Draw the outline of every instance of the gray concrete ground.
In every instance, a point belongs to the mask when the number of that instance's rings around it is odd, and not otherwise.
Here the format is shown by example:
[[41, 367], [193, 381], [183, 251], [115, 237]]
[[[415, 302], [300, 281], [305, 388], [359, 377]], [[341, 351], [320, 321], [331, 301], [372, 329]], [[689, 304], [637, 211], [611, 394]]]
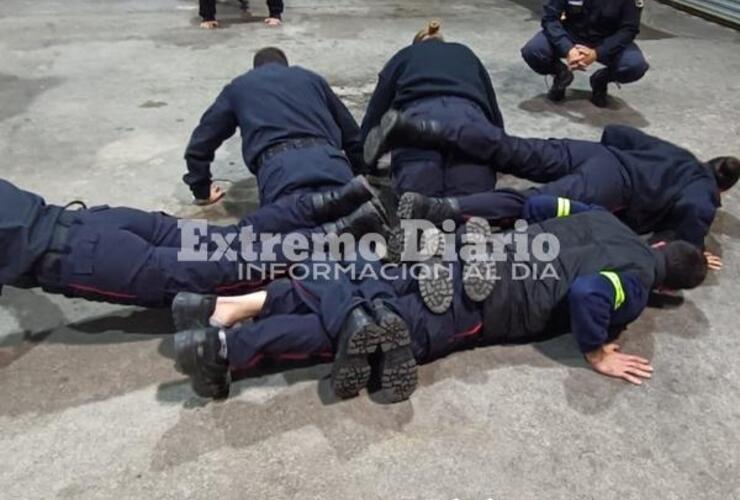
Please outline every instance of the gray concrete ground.
[[[364, 396], [338, 404], [326, 395], [326, 365], [239, 381], [229, 402], [204, 405], [172, 367], [167, 312], [93, 304], [9, 288], [0, 299], [0, 498], [533, 498], [740, 498], [740, 338], [735, 329], [740, 270], [740, 191], [729, 194], [713, 228], [710, 247], [724, 256], [727, 266], [674, 310], [650, 310], [624, 334], [623, 349], [652, 358], [656, 377], [640, 389], [589, 372], [568, 337], [533, 346], [491, 348], [458, 354], [420, 369], [421, 387], [409, 402], [389, 407], [377, 406]], [[518, 50], [538, 27], [538, 0], [440, 1], [287, 0], [286, 26], [276, 30], [241, 20], [235, 6], [221, 5], [225, 29], [206, 33], [195, 28], [196, 2], [188, 0], [2, 0], [0, 12], [0, 175], [59, 204], [78, 197], [92, 204], [118, 204], [226, 220], [254, 202], [253, 185], [241, 163], [238, 141], [232, 140], [217, 154], [216, 175], [233, 183], [226, 204], [203, 211], [192, 207], [184, 184], [182, 153], [193, 125], [224, 83], [249, 66], [254, 49], [270, 43], [284, 47], [292, 60], [324, 74], [360, 117], [380, 67], [430, 16], [441, 18], [449, 37], [472, 45], [490, 69], [510, 131], [524, 135], [598, 138], [602, 126], [611, 122], [632, 124], [692, 148], [701, 157], [740, 151], [738, 112], [740, 85], [740, 34], [648, 2], [641, 44], [653, 67], [644, 80], [615, 91], [615, 107], [599, 112], [588, 103], [587, 80], [579, 75], [570, 101], [558, 106], [544, 101], [545, 82], [525, 68]], [[252, 0], [256, 16], [266, 9], [258, 0]]]

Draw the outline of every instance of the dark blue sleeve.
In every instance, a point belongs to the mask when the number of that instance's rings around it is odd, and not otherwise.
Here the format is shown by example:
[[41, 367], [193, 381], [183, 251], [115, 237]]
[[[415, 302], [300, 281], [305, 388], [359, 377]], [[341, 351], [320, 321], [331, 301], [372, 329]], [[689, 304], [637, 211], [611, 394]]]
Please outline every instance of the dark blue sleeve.
[[185, 153], [185, 158], [188, 171], [183, 178], [184, 182], [189, 185], [195, 199], [208, 199], [210, 195], [211, 178], [210, 165], [214, 158], [215, 152], [223, 142], [235, 133], [237, 126], [237, 119], [228, 96], [229, 86], [227, 86], [203, 115], [199, 124], [193, 132]]
[[640, 9], [637, 7], [636, 0], [623, 0], [622, 11], [622, 19], [620, 28], [613, 34], [603, 40], [601, 44], [595, 48], [597, 55], [597, 60], [603, 64], [607, 64], [630, 43], [633, 41], [639, 32], [640, 20]]
[[492, 123], [503, 130], [504, 128], [504, 121], [503, 116], [498, 104], [494, 88], [491, 80], [490, 75], [484, 65], [479, 60], [479, 71], [487, 93], [487, 98], [492, 115], [490, 118]]
[[658, 142], [664, 142], [659, 139], [631, 126], [621, 125], [609, 125], [604, 128], [601, 139], [601, 143], [605, 145], [614, 147], [621, 150], [627, 150], [646, 149]]
[[561, 16], [565, 10], [566, 6], [566, 0], [550, 0], [544, 7], [544, 13], [541, 24], [545, 35], [550, 42], [557, 50], [561, 57], [565, 57], [575, 44], [561, 22]]
[[[570, 315], [571, 329], [582, 352], [586, 353], [599, 348], [607, 342], [610, 329], [627, 325], [639, 317], [646, 306], [649, 292], [633, 273], [625, 272], [621, 273], [611, 273], [611, 279], [601, 273], [577, 278], [571, 285], [568, 296], [568, 303]], [[616, 279], [619, 284], [618, 286], [611, 280]]]
[[395, 56], [381, 72], [378, 77], [378, 82], [369, 102], [361, 127], [361, 135], [363, 143], [371, 129], [378, 125], [384, 113], [390, 109], [395, 97], [396, 85], [395, 75], [397, 65]]
[[330, 87], [328, 83], [324, 82], [325, 90], [330, 111], [341, 131], [342, 137], [342, 148], [345, 152], [352, 166], [353, 172], [358, 175], [364, 173], [365, 169], [363, 157], [363, 144], [361, 140], [360, 131], [359, 127], [355, 119], [346, 106]]
[[705, 248], [705, 239], [708, 234], [716, 213], [716, 207], [712, 200], [710, 191], [711, 187], [707, 187], [704, 183], [696, 182], [688, 187], [681, 193], [681, 197], [672, 209], [665, 223], [661, 224], [666, 229], [674, 229], [676, 238], [691, 243], [701, 249]]
[[521, 217], [530, 223], [534, 223], [557, 217], [564, 217], [583, 212], [602, 208], [595, 205], [591, 205], [565, 198], [548, 195], [536, 195], [528, 198], [523, 207]]

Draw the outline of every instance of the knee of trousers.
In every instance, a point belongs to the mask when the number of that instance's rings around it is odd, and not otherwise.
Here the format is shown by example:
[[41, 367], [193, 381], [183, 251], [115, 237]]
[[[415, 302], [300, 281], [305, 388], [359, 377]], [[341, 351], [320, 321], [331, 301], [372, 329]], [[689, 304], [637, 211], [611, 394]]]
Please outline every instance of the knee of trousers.
[[532, 42], [528, 42], [521, 50], [522, 57], [529, 67], [538, 74], [552, 74], [554, 70], [554, 65], [557, 59], [553, 54], [549, 53], [541, 48], [536, 46]]
[[611, 70], [612, 79], [619, 83], [629, 83], [634, 82], [642, 78], [649, 69], [649, 64], [643, 59], [620, 64]]

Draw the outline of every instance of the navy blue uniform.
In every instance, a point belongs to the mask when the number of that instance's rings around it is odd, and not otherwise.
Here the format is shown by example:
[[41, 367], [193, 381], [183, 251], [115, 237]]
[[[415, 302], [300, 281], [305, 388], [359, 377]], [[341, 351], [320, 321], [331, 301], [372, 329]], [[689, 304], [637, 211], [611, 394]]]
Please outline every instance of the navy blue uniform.
[[[216, 0], [199, 0], [199, 14], [204, 21], [211, 21], [215, 20], [216, 12]], [[282, 14], [284, 10], [283, 0], [267, 0], [267, 4], [270, 18], [282, 19]], [[242, 4], [248, 5], [248, 2], [244, 1]]]
[[[660, 255], [650, 249], [610, 214], [593, 215], [594, 221], [572, 218], [559, 223], [562, 228], [552, 230], [561, 239], [563, 260], [557, 264], [561, 272], [555, 281], [564, 293], [557, 294], [546, 280], [537, 278], [514, 281], [497, 286], [495, 290], [519, 290], [494, 296], [497, 309], [505, 312], [492, 317], [487, 304], [477, 304], [467, 299], [462, 289], [460, 263], [453, 263], [454, 299], [451, 308], [443, 314], [433, 314], [424, 306], [414, 282], [399, 275], [396, 280], [369, 280], [354, 282], [343, 276], [331, 288], [317, 288], [315, 283], [283, 280], [274, 282], [267, 287], [267, 300], [261, 313], [254, 323], [231, 329], [226, 334], [230, 367], [238, 369], [249, 366], [265, 355], [277, 358], [331, 357], [343, 320], [353, 307], [368, 306], [372, 300], [381, 299], [407, 322], [412, 338], [412, 349], [417, 360], [427, 362], [457, 350], [481, 344], [538, 340], [572, 331], [583, 353], [594, 350], [608, 341], [619, 328], [635, 320], [646, 307], [649, 288], [663, 277]], [[521, 330], [514, 325], [527, 325], [520, 336], [509, 336], [504, 325], [511, 327], [512, 332]], [[602, 235], [587, 233], [591, 226], [605, 227]], [[585, 253], [593, 257], [593, 263], [577, 257]], [[530, 315], [541, 317], [541, 321], [528, 322]], [[539, 226], [532, 225], [529, 232], [536, 235]], [[508, 317], [511, 310], [516, 317], [516, 321]], [[538, 214], [546, 216], [546, 209]]]
[[42, 198], [34, 194], [21, 190], [4, 180], [0, 180], [0, 292], [3, 285], [12, 284], [31, 271], [34, 264], [46, 251], [52, 238], [54, 227], [59, 216], [62, 211], [61, 207], [47, 205]]
[[640, 19], [640, 10], [636, 4], [638, 0], [551, 0], [545, 5], [542, 23], [543, 30], [530, 40], [522, 49], [522, 56], [533, 70], [541, 74], [556, 74], [559, 59], [566, 57], [571, 48], [578, 43], [596, 49], [598, 62], [604, 64], [609, 70], [610, 81], [628, 83], [640, 79], [648, 69], [648, 65], [634, 40], [639, 31]]
[[[181, 220], [162, 213], [152, 213], [126, 208], [97, 207], [78, 211], [66, 211], [59, 207], [47, 204], [38, 196], [19, 189], [4, 181], [0, 181], [0, 285], [12, 285], [21, 277], [32, 274], [45, 291], [96, 300], [153, 307], [167, 307], [176, 293], [183, 291], [202, 293], [238, 294], [253, 291], [264, 285], [263, 276], [253, 272], [246, 280], [240, 274], [240, 264], [246, 263], [241, 259], [234, 260], [224, 253], [225, 248], [237, 252], [242, 249], [242, 242], [236, 238], [243, 227], [250, 226], [253, 234], [294, 232], [310, 238], [316, 224], [309, 194], [284, 197], [275, 203], [255, 211], [236, 225], [224, 226], [211, 225], [203, 221]], [[185, 259], [182, 255], [184, 231], [197, 233], [199, 243], [206, 245], [208, 258], [203, 260]], [[280, 252], [287, 246], [274, 246], [275, 263], [288, 263], [286, 256]], [[251, 243], [251, 251], [258, 256], [262, 246], [258, 240]], [[223, 243], [223, 248], [214, 242], [217, 236]]]
[[563, 197], [604, 207], [614, 212], [635, 231], [641, 234], [650, 232], [671, 233], [672, 238], [685, 240], [701, 248], [720, 203], [719, 189], [713, 172], [687, 150], [628, 126], [610, 125], [605, 128], [600, 142], [548, 139], [525, 139], [507, 136], [501, 129], [472, 123], [462, 126], [455, 124], [444, 127], [444, 133], [465, 152], [485, 152], [486, 158], [502, 172], [545, 184], [519, 194], [511, 191], [486, 193], [459, 199], [463, 213], [497, 220], [517, 216], [528, 196], [539, 194]]
[[[261, 203], [266, 205], [287, 194], [337, 187], [349, 181], [353, 175], [352, 168], [359, 172], [363, 169], [359, 127], [351, 114], [322, 77], [298, 66], [289, 67], [272, 63], [252, 70], [238, 77], [226, 86], [201, 119], [200, 123], [193, 133], [185, 154], [188, 171], [184, 178], [197, 199], [208, 199], [211, 182], [210, 165], [219, 146], [239, 128], [242, 139], [242, 151], [244, 162], [257, 178], [260, 191]], [[260, 158], [267, 150], [281, 144], [297, 143], [302, 140], [305, 145]]]
[[[476, 55], [464, 45], [431, 39], [403, 48], [388, 62], [379, 75], [377, 86], [370, 100], [362, 126], [363, 139], [379, 123], [383, 114], [390, 109], [404, 110], [412, 116], [447, 121], [465, 119], [503, 127], [503, 119], [488, 72]], [[414, 191], [433, 196], [466, 194], [494, 188], [495, 173], [464, 157], [443, 154], [437, 151], [403, 149], [392, 152], [392, 169], [396, 192]]]

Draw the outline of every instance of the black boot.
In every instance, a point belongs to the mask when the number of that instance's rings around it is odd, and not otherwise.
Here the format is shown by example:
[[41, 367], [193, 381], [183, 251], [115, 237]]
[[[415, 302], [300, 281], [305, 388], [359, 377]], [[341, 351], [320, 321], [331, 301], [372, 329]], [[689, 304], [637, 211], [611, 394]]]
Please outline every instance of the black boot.
[[174, 338], [176, 362], [176, 370], [190, 377], [193, 390], [198, 395], [205, 398], [224, 399], [229, 396], [230, 380], [230, 374], [227, 360], [220, 356], [221, 346], [218, 327], [203, 329], [187, 330], [176, 334]]
[[434, 120], [426, 120], [406, 117], [403, 113], [395, 110], [389, 110], [384, 115], [380, 124], [369, 132], [364, 145], [364, 161], [368, 167], [373, 167], [384, 154], [398, 147], [411, 147], [421, 149], [442, 149], [450, 143], [442, 134], [442, 124]]
[[215, 310], [217, 297], [213, 295], [204, 295], [186, 292], [180, 292], [176, 296], [172, 304], [172, 315], [176, 331], [206, 328], [210, 327], [210, 319]]
[[376, 191], [371, 186], [364, 176], [357, 176], [344, 186], [338, 189], [314, 194], [311, 198], [315, 222], [318, 224], [334, 220], [350, 213], [357, 208], [363, 203], [370, 200], [376, 195]]
[[372, 305], [375, 320], [382, 330], [381, 350], [377, 372], [380, 383], [380, 398], [382, 402], [393, 403], [403, 401], [409, 398], [416, 388], [418, 382], [417, 365], [411, 347], [411, 337], [407, 326], [403, 319], [387, 307], [381, 299], [375, 299]]
[[331, 377], [331, 386], [336, 396], [343, 399], [354, 397], [366, 386], [370, 378], [371, 372], [369, 358], [378, 348], [382, 340], [384, 332], [360, 306], [351, 311], [343, 326], [339, 336]]
[[[463, 287], [466, 294], [469, 298], [475, 302], [482, 302], [486, 300], [495, 287], [496, 262], [491, 260], [472, 260], [464, 263], [463, 270]], [[485, 220], [477, 218], [473, 218], [466, 223], [464, 232], [465, 236], [464, 243], [474, 244], [490, 242], [492, 238], [492, 234], [490, 226]]]
[[592, 90], [591, 102], [596, 106], [602, 108], [607, 107], [608, 103], [608, 84], [610, 79], [608, 69], [604, 68], [595, 72], [590, 78], [590, 82]]
[[572, 71], [570, 71], [566, 65], [561, 62], [558, 62], [558, 69], [554, 76], [553, 83], [547, 94], [548, 99], [554, 102], [562, 101], [565, 97], [565, 93], [568, 86], [573, 82], [574, 78]]
[[437, 225], [449, 219], [456, 221], [461, 217], [458, 201], [454, 198], [436, 198], [428, 197], [418, 193], [408, 192], [402, 195], [399, 201], [398, 208], [398, 219], [416, 219], [427, 220]]
[[362, 205], [352, 213], [344, 217], [339, 218], [335, 222], [324, 224], [322, 227], [327, 234], [343, 234], [348, 233], [358, 238], [365, 234], [374, 233], [387, 234], [388, 230], [388, 218], [385, 209], [378, 199], [372, 199]]

